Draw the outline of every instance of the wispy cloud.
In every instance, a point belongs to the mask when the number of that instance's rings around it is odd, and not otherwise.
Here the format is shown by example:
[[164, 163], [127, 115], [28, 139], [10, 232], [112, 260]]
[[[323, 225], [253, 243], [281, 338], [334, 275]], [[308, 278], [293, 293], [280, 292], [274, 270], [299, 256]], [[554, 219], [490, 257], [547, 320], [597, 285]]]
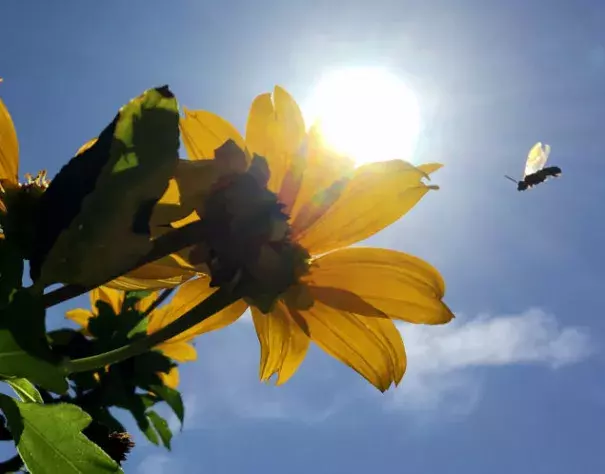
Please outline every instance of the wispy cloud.
[[[561, 327], [554, 316], [539, 309], [531, 309], [520, 314], [490, 317], [484, 316], [468, 319], [462, 315], [446, 326], [423, 326], [400, 324], [408, 355], [408, 370], [399, 388], [390, 390], [383, 399], [388, 410], [413, 410], [417, 413], [447, 410], [448, 414], [461, 415], [469, 413], [481, 399], [482, 383], [481, 369], [524, 364], [531, 364], [554, 369], [579, 362], [595, 352], [591, 340], [583, 329], [575, 327]], [[183, 366], [184, 395], [187, 412], [185, 428], [202, 428], [218, 420], [224, 423], [227, 416], [236, 419], [294, 420], [309, 423], [321, 422], [335, 413], [364, 403], [375, 404], [378, 398], [371, 387], [349, 369], [315, 349], [311, 351], [299, 373], [284, 386], [278, 387], [258, 382], [259, 347], [252, 325], [243, 320], [229, 328], [200, 338], [197, 344], [200, 361]], [[172, 420], [173, 428], [179, 426]], [[446, 398], [448, 405], [441, 405]]]
[[561, 327], [554, 316], [539, 309], [531, 309], [521, 314], [491, 317], [483, 316], [468, 320], [461, 316], [448, 325], [433, 327], [400, 324], [399, 328], [405, 340], [408, 356], [408, 371], [400, 387], [390, 396], [394, 406], [432, 409], [446, 397], [453, 410], [460, 413], [469, 412], [480, 398], [480, 380], [473, 369], [528, 364], [545, 366], [554, 369], [579, 362], [594, 353], [595, 349], [586, 331], [576, 327]]

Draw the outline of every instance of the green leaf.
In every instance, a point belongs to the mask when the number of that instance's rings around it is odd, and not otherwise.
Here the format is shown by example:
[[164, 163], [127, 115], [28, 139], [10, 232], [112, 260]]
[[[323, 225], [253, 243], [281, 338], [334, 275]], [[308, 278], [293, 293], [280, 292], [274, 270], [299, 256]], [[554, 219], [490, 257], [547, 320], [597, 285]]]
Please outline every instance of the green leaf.
[[15, 392], [23, 402], [37, 403], [42, 404], [44, 403], [42, 397], [38, 391], [33, 384], [26, 379], [22, 378], [18, 378], [14, 379], [9, 379], [5, 381], [12, 387]]
[[135, 291], [127, 291], [125, 295], [121, 310], [123, 311], [134, 310], [137, 303], [142, 299], [150, 295], [153, 292], [149, 290], [137, 290]]
[[159, 435], [164, 446], [169, 450], [171, 450], [171, 445], [172, 433], [169, 428], [167, 421], [156, 413], [156, 412], [151, 410], [147, 412], [147, 416], [151, 422], [153, 426]]
[[147, 333], [147, 329], [149, 321], [149, 317], [144, 317], [128, 332], [127, 337], [128, 339], [132, 339], [139, 335], [146, 335]]
[[57, 282], [94, 287], [120, 275], [135, 265], [151, 248], [149, 221], [154, 207], [166, 190], [178, 162], [179, 134], [179, 116], [177, 100], [166, 86], [148, 90], [122, 107], [112, 123], [102, 132], [94, 145], [70, 161], [53, 180], [41, 199], [36, 238], [36, 251], [31, 260], [31, 278], [46, 285]]
[[182, 426], [184, 422], [184, 417], [185, 411], [183, 401], [180, 392], [170, 387], [163, 385], [154, 385], [150, 387], [150, 391], [157, 395], [161, 399], [166, 402], [173, 411], [179, 420]]
[[42, 405], [35, 403], [24, 403], [3, 395], [0, 398], [0, 404], [7, 418], [9, 426], [19, 452], [28, 470], [33, 474], [84, 474], [119, 473], [123, 472], [117, 463], [110, 458], [105, 452], [85, 436], [81, 431], [90, 423], [91, 418], [77, 406], [64, 403], [52, 405]]
[[26, 290], [19, 290], [12, 298], [10, 305], [0, 312], [0, 374], [8, 378], [27, 378], [32, 382], [56, 393], [64, 393], [68, 387], [65, 377], [66, 373], [61, 367], [61, 359], [51, 351], [46, 338], [45, 323], [45, 311], [40, 298], [33, 296]]

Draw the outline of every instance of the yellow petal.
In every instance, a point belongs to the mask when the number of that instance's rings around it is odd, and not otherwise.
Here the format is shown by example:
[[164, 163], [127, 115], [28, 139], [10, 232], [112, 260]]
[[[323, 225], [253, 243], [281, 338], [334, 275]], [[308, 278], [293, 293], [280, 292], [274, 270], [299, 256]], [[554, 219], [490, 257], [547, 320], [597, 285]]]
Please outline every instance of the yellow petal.
[[[296, 193], [291, 208], [286, 208], [286, 212], [290, 215], [292, 221], [294, 221], [303, 207], [310, 202], [314, 196], [319, 196], [334, 183], [350, 176], [354, 169], [354, 164], [353, 160], [338, 154], [328, 148], [325, 144], [318, 126], [312, 126], [306, 138], [306, 148], [304, 152], [304, 167], [298, 188], [290, 184], [289, 194]], [[287, 205], [292, 198], [285, 197], [288, 191], [285, 180], [279, 199]], [[295, 169], [288, 174], [295, 175]], [[292, 163], [292, 169], [296, 163]], [[296, 182], [293, 178], [290, 182]]]
[[267, 314], [263, 314], [255, 308], [251, 308], [252, 315], [257, 334], [261, 347], [261, 359], [259, 376], [262, 381], [268, 380], [277, 373], [277, 385], [285, 383], [297, 370], [306, 355], [310, 341], [292, 317], [284, 302], [278, 302], [273, 311]]
[[398, 384], [406, 370], [406, 359], [404, 346], [399, 332], [392, 321], [385, 317], [367, 317], [341, 311], [316, 300], [310, 309], [300, 311], [299, 318], [303, 319], [301, 324], [310, 338], [314, 342], [326, 352], [355, 370], [381, 391], [387, 390], [393, 383]]
[[76, 155], [77, 156], [83, 153], [89, 149], [96, 143], [98, 139], [96, 138], [94, 138], [90, 140], [83, 145], [77, 150]]
[[19, 148], [16, 131], [11, 117], [4, 103], [0, 99], [0, 180], [6, 180], [11, 183], [16, 184], [18, 180], [19, 154]]
[[171, 288], [179, 285], [195, 276], [195, 272], [183, 269], [174, 259], [171, 255], [155, 262], [143, 266], [133, 271], [106, 284], [107, 287], [125, 291], [148, 290], [153, 290], [165, 288]]
[[177, 367], [172, 367], [168, 374], [161, 372], [157, 373], [160, 378], [165, 385], [173, 389], [177, 388], [180, 382], [179, 372]]
[[139, 268], [128, 273], [127, 276], [134, 278], [150, 280], [156, 280], [173, 278], [182, 275], [191, 277], [195, 275], [191, 272], [187, 272], [182, 270], [178, 262], [171, 255], [151, 263], [147, 264]]
[[90, 310], [82, 309], [74, 309], [66, 312], [65, 317], [85, 329], [87, 329], [90, 318], [94, 317], [94, 314]]
[[106, 286], [102, 286], [91, 290], [90, 295], [91, 306], [93, 313], [97, 314], [96, 303], [98, 301], [102, 301], [110, 306], [116, 315], [120, 314], [125, 292], [118, 290]]
[[179, 285], [188, 280], [191, 277], [183, 276], [177, 276], [175, 277], [155, 280], [151, 279], [143, 279], [127, 277], [120, 277], [106, 284], [107, 287], [124, 291], [153, 290], [168, 288], [171, 288]]
[[343, 289], [355, 294], [371, 305], [392, 318], [414, 323], [431, 324], [443, 324], [449, 322], [454, 316], [450, 309], [442, 301], [445, 291], [445, 284], [439, 272], [425, 261], [407, 254], [391, 250], [359, 247], [353, 247], [332, 252], [321, 257], [314, 261], [310, 273], [305, 279], [308, 285], [328, 288]]
[[246, 145], [243, 139], [237, 130], [228, 122], [219, 116], [207, 111], [199, 110], [195, 111], [184, 109], [185, 116], [180, 120], [180, 125], [182, 140], [190, 160], [213, 159], [215, 150], [229, 140], [233, 140], [241, 150], [246, 150]]
[[[419, 169], [400, 160], [368, 164], [357, 169], [336, 200], [319, 214], [311, 214], [315, 218], [302, 222], [303, 213], [293, 222], [294, 238], [313, 255], [348, 246], [371, 236], [393, 223], [414, 207], [423, 196], [431, 189], [421, 181], [425, 174]], [[322, 206], [314, 198], [308, 206]]]
[[305, 136], [305, 125], [300, 109], [292, 97], [282, 88], [278, 86], [274, 89], [273, 97], [268, 93], [257, 96], [251, 107], [246, 128], [246, 141], [249, 151], [264, 157], [268, 162], [270, 173], [268, 188], [275, 193], [279, 193], [289, 168], [293, 155], [299, 151]]
[[268, 159], [268, 154], [272, 152], [274, 148], [273, 140], [274, 112], [273, 104], [270, 93], [266, 93], [258, 96], [254, 99], [248, 116], [246, 127], [246, 144], [250, 153], [256, 153]]
[[443, 167], [443, 164], [439, 163], [429, 163], [425, 164], [422, 164], [417, 166], [417, 168], [427, 175], [429, 175], [437, 171]]
[[148, 295], [140, 299], [138, 302], [135, 306], [136, 309], [141, 312], [144, 313], [149, 309], [152, 304], [156, 301], [159, 296], [159, 292], [153, 292]]
[[306, 134], [304, 120], [302, 114], [298, 105], [291, 95], [283, 88], [276, 86], [273, 93], [273, 98], [278, 135], [283, 152], [287, 154], [292, 154], [298, 152], [302, 144]]
[[168, 187], [162, 197], [158, 202], [158, 204], [175, 205], [180, 205], [180, 195], [179, 188], [177, 182], [174, 178], [171, 178], [168, 183]]
[[[165, 306], [153, 311], [149, 318], [147, 332], [151, 334], [168, 325], [195, 307], [213, 293], [217, 289], [209, 287], [210, 277], [201, 277], [183, 284], [170, 302]], [[222, 328], [236, 321], [244, 312], [247, 306], [244, 302], [240, 300], [184, 332], [167, 341], [173, 343], [191, 340], [197, 335]]]
[[178, 342], [176, 343], [164, 343], [157, 346], [156, 348], [162, 352], [166, 356], [175, 361], [180, 362], [186, 362], [193, 361], [197, 359], [197, 353], [195, 348], [190, 343], [184, 342]]

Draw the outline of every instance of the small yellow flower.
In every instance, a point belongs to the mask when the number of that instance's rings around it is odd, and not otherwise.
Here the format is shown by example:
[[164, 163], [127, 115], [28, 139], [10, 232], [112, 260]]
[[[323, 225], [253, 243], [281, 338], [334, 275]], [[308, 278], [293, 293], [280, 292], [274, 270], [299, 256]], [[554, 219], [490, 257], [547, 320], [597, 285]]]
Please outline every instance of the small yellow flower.
[[[352, 161], [326, 150], [317, 126], [307, 132], [298, 106], [286, 91], [276, 86], [274, 94], [263, 94], [254, 100], [248, 119], [245, 139], [225, 120], [209, 112], [186, 110], [181, 126], [183, 141], [190, 160], [209, 160], [222, 152], [229, 141], [244, 151], [248, 161], [256, 154], [265, 158], [268, 165], [266, 172], [267, 186], [276, 196], [288, 218], [288, 239], [312, 256], [307, 272], [285, 290], [266, 315], [252, 304], [250, 308], [261, 347], [260, 379], [267, 380], [277, 373], [277, 384], [284, 383], [293, 375], [304, 358], [311, 340], [328, 353], [354, 369], [381, 391], [400, 382], [406, 369], [405, 346], [392, 319], [425, 324], [442, 324], [452, 320], [453, 314], [442, 301], [446, 287], [438, 271], [424, 261], [401, 252], [369, 248], [344, 248], [373, 235], [403, 216], [432, 188], [423, 182], [423, 178], [440, 168], [440, 163], [417, 166], [398, 160], [384, 161], [355, 168]], [[201, 302], [213, 292], [208, 276], [185, 282], [175, 296], [171, 313], [157, 314], [149, 332], [161, 328]], [[242, 299], [169, 342], [188, 340], [196, 335], [223, 327], [237, 320], [249, 306]], [[196, 265], [187, 252], [182, 252], [179, 261], [183, 268], [208, 272], [208, 264]], [[247, 213], [245, 200], [239, 199], [240, 206], [230, 207], [228, 214]], [[195, 196], [195, 192], [184, 187], [181, 196]], [[232, 248], [233, 254], [241, 253], [241, 249]], [[270, 242], [263, 250], [272, 248]]]
[[[125, 292], [102, 286], [90, 292], [91, 310], [85, 309], [74, 309], [66, 312], [66, 318], [74, 322], [83, 328], [83, 333], [89, 336], [87, 328], [91, 319], [98, 316], [98, 311], [96, 307], [97, 300], [103, 302], [109, 305], [115, 314], [120, 314], [125, 296]], [[185, 362], [192, 361], [197, 359], [197, 354], [195, 349], [187, 340], [179, 339], [179, 341], [162, 344], [156, 348], [162, 352], [166, 357], [178, 362]], [[169, 373], [157, 373], [167, 386], [174, 388], [178, 387], [179, 379], [179, 373], [177, 368], [173, 367]], [[157, 294], [151, 293], [150, 295], [140, 300], [135, 307], [139, 311], [144, 312], [148, 310], [150, 306], [157, 298]], [[157, 310], [163, 314], [171, 312], [170, 304], [152, 312], [150, 316], [150, 324], [153, 328], [152, 321], [154, 321], [154, 314]]]

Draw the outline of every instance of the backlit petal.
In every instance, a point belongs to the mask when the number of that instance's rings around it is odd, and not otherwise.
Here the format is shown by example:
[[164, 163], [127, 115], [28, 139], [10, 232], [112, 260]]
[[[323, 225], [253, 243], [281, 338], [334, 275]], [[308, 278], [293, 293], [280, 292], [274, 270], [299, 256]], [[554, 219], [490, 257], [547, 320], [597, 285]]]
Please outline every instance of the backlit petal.
[[190, 160], [213, 159], [215, 150], [229, 140], [233, 140], [242, 151], [246, 149], [245, 142], [239, 133], [229, 122], [217, 115], [207, 111], [201, 110], [192, 110], [184, 109], [184, 117], [180, 119], [180, 127], [183, 144]]
[[[293, 223], [295, 239], [313, 255], [344, 247], [368, 238], [399, 219], [418, 203], [421, 198], [431, 189], [421, 181], [426, 173], [401, 160], [390, 161], [369, 164], [356, 169], [353, 176], [333, 203], [327, 205], [314, 221], [301, 222], [303, 212]], [[321, 202], [311, 201], [310, 206], [322, 206]]]
[[148, 295], [140, 299], [136, 305], [136, 309], [141, 312], [144, 313], [149, 309], [152, 304], [156, 301], [159, 296], [159, 292], [153, 292]]
[[171, 288], [179, 285], [195, 276], [195, 272], [183, 269], [175, 260], [171, 255], [155, 262], [143, 266], [133, 271], [106, 284], [107, 287], [125, 291], [148, 290], [153, 290], [165, 288]]
[[156, 349], [160, 350], [164, 355], [175, 361], [180, 362], [186, 362], [193, 361], [197, 359], [197, 353], [195, 348], [190, 343], [184, 342], [178, 342], [176, 343], [164, 343], [157, 346], [156, 345]]
[[19, 148], [16, 131], [11, 117], [3, 101], [0, 98], [0, 180], [6, 180], [14, 184], [18, 182], [19, 152]]
[[276, 86], [273, 93], [273, 100], [278, 134], [279, 144], [283, 149], [283, 153], [292, 154], [298, 152], [304, 140], [306, 133], [304, 120], [300, 109], [298, 105], [291, 95], [283, 88]]
[[92, 290], [90, 293], [91, 308], [93, 308], [93, 313], [97, 314], [96, 303], [98, 301], [102, 301], [110, 306], [116, 315], [120, 314], [122, 305], [124, 298], [124, 292], [106, 286], [102, 286]]
[[124, 291], [153, 290], [168, 288], [171, 288], [179, 285], [191, 278], [183, 275], [170, 278], [156, 280], [150, 279], [142, 279], [127, 277], [120, 277], [108, 283], [106, 286], [116, 289]]
[[[209, 277], [201, 277], [183, 284], [176, 293], [172, 300], [165, 306], [153, 311], [149, 318], [147, 332], [151, 334], [166, 326], [194, 308], [214, 292], [217, 288], [209, 288]], [[222, 328], [234, 322], [243, 314], [248, 306], [240, 300], [220, 312], [213, 315], [200, 323], [172, 338], [167, 342], [172, 343], [190, 340], [200, 334]]]
[[[298, 168], [304, 168], [302, 175], [299, 179], [300, 183], [296, 186], [296, 179], [292, 178], [285, 181], [280, 192], [280, 199], [282, 195], [288, 196], [279, 200], [289, 205], [288, 199], [295, 202], [286, 210], [294, 223], [302, 208], [311, 201], [313, 197], [321, 198], [323, 192], [334, 183], [350, 176], [355, 168], [353, 160], [338, 154], [326, 147], [318, 127], [314, 125], [308, 132], [304, 149], [304, 165], [298, 165]], [[296, 169], [291, 170], [288, 175], [296, 176]], [[287, 195], [296, 193], [293, 199]], [[290, 168], [295, 168], [296, 162]], [[290, 182], [288, 187], [286, 181]]]
[[168, 183], [168, 186], [164, 194], [158, 202], [158, 204], [171, 205], [180, 205], [180, 194], [178, 185], [177, 181], [173, 178], [171, 178]]
[[89, 149], [97, 142], [98, 138], [94, 138], [88, 141], [77, 150], [76, 155], [76, 156], [81, 154], [85, 152], [85, 151]]
[[302, 319], [301, 324], [311, 339], [326, 352], [355, 370], [381, 391], [387, 390], [393, 383], [397, 384], [402, 378], [406, 368], [406, 359], [404, 346], [399, 332], [392, 321], [386, 317], [367, 317], [341, 311], [316, 300], [311, 309], [299, 311], [297, 318]]
[[443, 324], [448, 322], [455, 316], [442, 300], [445, 292], [445, 284], [439, 272], [425, 261], [407, 254], [391, 250], [359, 247], [353, 247], [332, 252], [321, 257], [314, 261], [310, 274], [304, 279], [309, 285], [328, 288], [343, 289], [355, 294], [371, 305], [392, 318], [414, 323], [431, 324]]
[[175, 389], [178, 387], [180, 380], [179, 372], [177, 367], [172, 367], [168, 374], [162, 372], [158, 372], [158, 375], [164, 384], [165, 385], [173, 389]]
[[279, 193], [289, 168], [293, 155], [299, 151], [305, 136], [305, 129], [303, 117], [297, 103], [283, 88], [276, 86], [272, 95], [268, 93], [257, 96], [251, 107], [246, 128], [246, 141], [249, 151], [253, 154], [255, 153], [266, 158], [270, 169], [270, 176], [268, 184], [268, 188], [275, 193]]
[[254, 324], [261, 347], [261, 359], [259, 375], [262, 381], [268, 380], [277, 373], [277, 385], [283, 384], [295, 373], [306, 355], [310, 341], [298, 325], [292, 318], [286, 305], [282, 302], [278, 302], [275, 306], [274, 310], [267, 314], [263, 314], [255, 308], [251, 308]]
[[90, 319], [95, 315], [89, 310], [83, 309], [79, 308], [81, 309], [76, 309], [70, 310], [65, 313], [65, 317], [85, 329], [88, 327], [88, 323]]

